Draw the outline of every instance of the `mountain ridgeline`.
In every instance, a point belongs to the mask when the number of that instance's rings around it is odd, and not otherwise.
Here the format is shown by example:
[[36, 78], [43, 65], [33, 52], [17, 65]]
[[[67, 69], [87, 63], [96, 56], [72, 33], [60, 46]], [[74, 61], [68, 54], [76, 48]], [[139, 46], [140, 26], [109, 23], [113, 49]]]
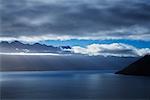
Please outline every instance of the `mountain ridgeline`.
[[33, 44], [25, 44], [18, 41], [10, 42], [10, 43], [5, 41], [1, 41], [3, 42], [0, 42], [0, 52], [5, 53], [11, 53], [9, 52], [16, 53], [20, 52], [31, 53], [66, 53], [70, 51], [65, 51], [65, 49], [71, 49], [71, 47], [69, 46], [62, 46], [56, 47], [52, 46], [48, 46], [44, 44], [37, 43]]
[[117, 74], [132, 75], [139, 75], [146, 76], [150, 76], [150, 55], [145, 55], [145, 56], [141, 58], [135, 62], [131, 64], [122, 70], [115, 73]]

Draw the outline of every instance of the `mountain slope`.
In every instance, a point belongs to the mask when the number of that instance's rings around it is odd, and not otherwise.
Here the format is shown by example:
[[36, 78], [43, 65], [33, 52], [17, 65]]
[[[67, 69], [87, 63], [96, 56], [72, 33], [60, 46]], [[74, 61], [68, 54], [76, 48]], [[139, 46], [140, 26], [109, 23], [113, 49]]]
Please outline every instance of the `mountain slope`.
[[116, 74], [120, 74], [131, 75], [139, 75], [150, 76], [150, 55], [147, 55], [142, 58], [131, 64], [127, 67], [120, 71], [116, 72]]

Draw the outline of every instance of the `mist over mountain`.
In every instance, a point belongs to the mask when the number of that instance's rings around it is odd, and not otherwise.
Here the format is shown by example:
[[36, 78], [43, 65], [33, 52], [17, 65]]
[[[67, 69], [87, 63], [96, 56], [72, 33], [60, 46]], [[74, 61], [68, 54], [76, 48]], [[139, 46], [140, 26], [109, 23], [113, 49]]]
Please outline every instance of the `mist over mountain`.
[[150, 53], [150, 49], [148, 48], [137, 48], [131, 45], [120, 43], [101, 44], [92, 44], [84, 46], [75, 45], [70, 47], [64, 44], [64, 46], [56, 46], [44, 44], [37, 43], [31, 44], [25, 44], [18, 41], [9, 42], [3, 41], [1, 42], [0, 43], [0, 53], [3, 54], [8, 54], [8, 56], [11, 52], [11, 54], [18, 53], [16, 54], [20, 53], [18, 54], [24, 53], [26, 55], [32, 54], [33, 55], [38, 55], [45, 54], [43, 55], [58, 54], [56, 55], [63, 54], [69, 54], [80, 55], [97, 56], [108, 56], [125, 57], [138, 57], [143, 56]]
[[[1, 71], [15, 71], [34, 70], [32, 71], [39, 70], [97, 70], [101, 69], [108, 70], [121, 69], [122, 67], [122, 65], [127, 65], [126, 66], [137, 59], [139, 57], [126, 57], [108, 56], [106, 57], [102, 55], [92, 56], [75, 53], [71, 52], [72, 47], [68, 46], [57, 46], [59, 47], [52, 46], [48, 46], [44, 44], [37, 43], [33, 44], [25, 44], [18, 41], [11, 42], [7, 42], [4, 41], [0, 42], [0, 52], [3, 54], [3, 53], [7, 53], [7, 55], [1, 55], [1, 63], [0, 68], [1, 66]], [[49, 53], [54, 53], [59, 55], [47, 55], [48, 54]], [[16, 55], [16, 53], [23, 53], [21, 52], [25, 53], [22, 55]], [[73, 55], [68, 55], [68, 54], [72, 54]], [[38, 54], [43, 53], [40, 55]], [[46, 55], [42, 55], [44, 54], [46, 54]], [[29, 54], [34, 54], [32, 55]]]
[[78, 55], [56, 55], [58, 56], [52, 55], [15, 55], [1, 55], [1, 61], [0, 70], [3, 71], [39, 71], [46, 70], [44, 71], [53, 70], [119, 70], [133, 62], [137, 60], [139, 58], [131, 57], [112, 57], [96, 56]]

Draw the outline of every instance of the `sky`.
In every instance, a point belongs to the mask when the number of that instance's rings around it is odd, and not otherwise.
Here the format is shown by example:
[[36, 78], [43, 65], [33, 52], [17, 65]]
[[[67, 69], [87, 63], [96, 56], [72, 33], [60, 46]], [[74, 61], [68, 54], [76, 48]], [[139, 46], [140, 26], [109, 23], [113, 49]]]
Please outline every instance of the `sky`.
[[[0, 25], [0, 41], [14, 41], [16, 40], [28, 43], [33, 43], [38, 42], [42, 44], [59, 46], [66, 45], [72, 46], [72, 51], [76, 53], [92, 55], [112, 55], [118, 56], [128, 54], [125, 56], [135, 55], [135, 54], [140, 56], [145, 54], [150, 53], [150, 4], [149, 0], [0, 0], [0, 18], [1, 16]], [[104, 50], [108, 52], [104, 54]]]

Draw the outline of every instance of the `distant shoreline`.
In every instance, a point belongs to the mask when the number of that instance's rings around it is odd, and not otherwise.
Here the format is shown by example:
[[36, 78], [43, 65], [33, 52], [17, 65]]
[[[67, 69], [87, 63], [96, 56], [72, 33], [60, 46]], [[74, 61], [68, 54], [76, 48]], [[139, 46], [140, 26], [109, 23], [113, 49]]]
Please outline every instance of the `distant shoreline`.
[[103, 70], [97, 69], [99, 70], [95, 69], [93, 70], [9, 70], [3, 71], [5, 70], [0, 70], [0, 72], [46, 72], [53, 71], [51, 72], [60, 71], [64, 71], [69, 72], [71, 71], [75, 72], [76, 71], [81, 72], [92, 71], [97, 72], [95, 71], [100, 72], [98, 71], [107, 72], [113, 72], [113, 73], [118, 70]]

